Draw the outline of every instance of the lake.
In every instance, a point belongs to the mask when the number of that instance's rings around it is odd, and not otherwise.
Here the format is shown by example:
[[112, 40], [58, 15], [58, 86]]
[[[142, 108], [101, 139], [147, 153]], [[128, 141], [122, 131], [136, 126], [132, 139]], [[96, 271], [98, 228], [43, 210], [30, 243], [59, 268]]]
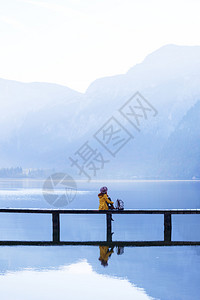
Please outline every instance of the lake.
[[[75, 299], [98, 299], [114, 297], [116, 299], [154, 299], [168, 300], [200, 299], [199, 275], [200, 263], [200, 246], [192, 246], [116, 247], [112, 249], [105, 246], [68, 246], [0, 246], [0, 283], [1, 299], [21, 299], [64, 299], [68, 297]], [[77, 192], [73, 200], [65, 207], [71, 209], [98, 209], [98, 196], [99, 188], [103, 185], [107, 185], [109, 189], [108, 194], [114, 201], [118, 198], [124, 200], [125, 209], [200, 208], [200, 182], [196, 181], [118, 181], [102, 182], [94, 181], [89, 183], [82, 181], [77, 181]], [[50, 241], [52, 237], [51, 215], [23, 214], [6, 214], [0, 213], [0, 240], [39, 241]], [[152, 241], [163, 240], [163, 215], [113, 215], [114, 222], [112, 222], [113, 236], [113, 241]], [[0, 184], [0, 208], [55, 208], [44, 199], [42, 190], [43, 180], [13, 180], [1, 179]], [[61, 215], [61, 241], [104, 241], [106, 237], [106, 230], [105, 215]], [[174, 215], [172, 219], [172, 241], [200, 241], [200, 215]], [[63, 193], [62, 186], [58, 192]]]

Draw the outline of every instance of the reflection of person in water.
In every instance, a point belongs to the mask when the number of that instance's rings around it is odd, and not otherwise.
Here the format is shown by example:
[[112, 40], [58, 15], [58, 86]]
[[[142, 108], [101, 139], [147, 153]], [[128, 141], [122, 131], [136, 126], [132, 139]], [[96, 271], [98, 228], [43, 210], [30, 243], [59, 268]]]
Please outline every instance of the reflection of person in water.
[[109, 251], [109, 247], [107, 246], [99, 246], [100, 251], [100, 255], [99, 260], [101, 261], [101, 265], [105, 266], [103, 267], [108, 266], [108, 261], [109, 257], [113, 254], [111, 253], [114, 253], [113, 249], [115, 248], [113, 246]]

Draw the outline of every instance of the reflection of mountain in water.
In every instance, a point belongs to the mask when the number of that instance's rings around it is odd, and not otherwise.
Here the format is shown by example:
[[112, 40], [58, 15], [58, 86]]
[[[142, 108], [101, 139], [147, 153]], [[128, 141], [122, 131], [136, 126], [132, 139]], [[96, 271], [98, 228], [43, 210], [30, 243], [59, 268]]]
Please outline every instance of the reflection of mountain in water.
[[143, 289], [152, 297], [163, 300], [198, 299], [199, 289], [199, 278], [200, 256], [199, 247], [180, 247], [136, 248], [125, 248], [125, 253], [120, 256], [116, 256], [116, 248], [109, 261], [108, 267], [102, 267], [98, 259], [99, 255], [99, 247], [59, 247], [0, 247], [0, 254], [1, 258], [0, 265], [2, 275], [9, 271], [18, 271], [27, 268], [31, 268], [39, 270], [58, 268], [62, 266], [72, 264], [84, 259], [88, 262], [97, 273], [104, 274], [111, 276], [116, 276], [120, 278], [127, 278], [133, 284]]
[[[71, 297], [74, 299], [84, 299], [91, 300], [95, 298], [96, 300], [107, 299], [109, 297], [116, 299], [123, 299], [130, 300], [134, 299], [141, 300], [152, 300], [152, 297], [149, 297], [144, 290], [133, 285], [126, 279], [122, 279], [115, 276], [109, 276], [97, 273], [85, 259], [84, 260], [68, 265], [62, 266], [58, 269], [44, 270], [41, 273], [36, 270], [23, 270], [19, 272], [14, 272], [0, 277], [0, 283], [5, 283], [1, 285], [1, 297], [4, 299], [11, 299], [16, 298], [21, 300], [32, 299], [54, 299], [56, 294], [56, 298], [61, 300], [66, 299], [66, 295]], [[16, 289], [10, 289], [9, 288], [14, 281]], [[20, 289], [17, 287], [22, 287], [23, 291], [21, 292], [15, 292]]]

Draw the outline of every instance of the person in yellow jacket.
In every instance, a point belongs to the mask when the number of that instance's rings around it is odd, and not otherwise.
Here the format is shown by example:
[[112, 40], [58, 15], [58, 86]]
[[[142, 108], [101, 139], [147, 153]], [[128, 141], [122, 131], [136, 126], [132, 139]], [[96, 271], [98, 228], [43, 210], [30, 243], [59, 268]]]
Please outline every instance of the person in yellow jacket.
[[108, 260], [112, 253], [114, 253], [113, 248], [109, 249], [109, 247], [107, 246], [99, 246], [100, 251], [100, 255], [99, 260], [101, 261], [101, 265], [105, 266], [104, 267], [108, 265]]
[[100, 189], [100, 193], [98, 194], [99, 200], [99, 210], [108, 210], [109, 208], [108, 209], [108, 204], [112, 204], [115, 202], [113, 202], [108, 198], [107, 191], [108, 191], [107, 187], [103, 186], [105, 187], [103, 187]]

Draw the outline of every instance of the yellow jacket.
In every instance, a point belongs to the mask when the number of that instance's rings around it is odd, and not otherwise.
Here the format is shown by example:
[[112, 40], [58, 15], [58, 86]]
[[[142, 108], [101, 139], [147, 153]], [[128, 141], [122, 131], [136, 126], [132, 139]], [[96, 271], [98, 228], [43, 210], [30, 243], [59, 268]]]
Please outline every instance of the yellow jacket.
[[107, 194], [104, 194], [100, 193], [99, 195], [98, 193], [99, 201], [99, 210], [108, 210], [108, 206], [107, 203], [113, 204], [115, 202], [110, 201], [108, 198]]
[[102, 260], [106, 262], [107, 262], [109, 257], [110, 257], [112, 253], [114, 253], [113, 249], [109, 250], [109, 247], [107, 246], [99, 246], [100, 251], [100, 255], [99, 260], [102, 261]]

